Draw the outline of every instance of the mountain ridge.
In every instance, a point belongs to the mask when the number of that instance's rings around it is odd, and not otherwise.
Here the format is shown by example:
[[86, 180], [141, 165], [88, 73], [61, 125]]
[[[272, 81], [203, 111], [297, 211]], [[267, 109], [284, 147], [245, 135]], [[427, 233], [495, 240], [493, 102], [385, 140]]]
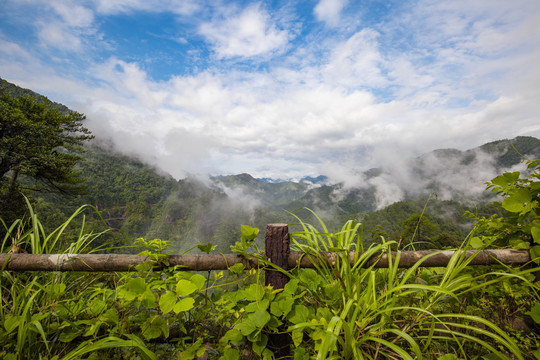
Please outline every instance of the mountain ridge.
[[[128, 244], [138, 237], [169, 239], [180, 252], [199, 242], [211, 241], [223, 252], [239, 237], [240, 224], [247, 224], [261, 228], [273, 222], [293, 223], [298, 221], [287, 212], [295, 212], [309, 220], [317, 221], [306, 212], [298, 210], [307, 207], [317, 212], [329, 225], [338, 227], [345, 219], [366, 220], [366, 233], [371, 233], [376, 226], [374, 219], [387, 223], [385, 232], [396, 236], [407, 211], [417, 211], [426, 199], [441, 209], [432, 212], [432, 221], [455, 239], [463, 235], [466, 221], [461, 219], [462, 214], [454, 214], [470, 205], [490, 203], [490, 194], [486, 192], [484, 183], [504, 170], [519, 168], [523, 154], [540, 158], [540, 140], [533, 137], [521, 136], [514, 139], [496, 140], [468, 150], [437, 149], [415, 158], [408, 163], [406, 172], [397, 173], [391, 168], [374, 168], [359, 173], [353, 181], [330, 184], [325, 176], [304, 177], [299, 181], [285, 181], [273, 182], [266, 179], [257, 179], [248, 173], [212, 177], [207, 182], [191, 176], [178, 180], [131, 156], [119, 153], [98, 138], [86, 145], [86, 153], [78, 168], [86, 177], [87, 194], [69, 198], [51, 194], [35, 194], [33, 202], [49, 228], [54, 228], [60, 219], [65, 219], [80, 205], [88, 203], [100, 210], [107, 225], [118, 230]], [[0, 88], [18, 89], [19, 94], [28, 91], [1, 80]], [[384, 209], [393, 214], [393, 220], [384, 215]], [[446, 219], [440, 218], [446, 211], [450, 214]], [[31, 96], [40, 96], [32, 91]]]

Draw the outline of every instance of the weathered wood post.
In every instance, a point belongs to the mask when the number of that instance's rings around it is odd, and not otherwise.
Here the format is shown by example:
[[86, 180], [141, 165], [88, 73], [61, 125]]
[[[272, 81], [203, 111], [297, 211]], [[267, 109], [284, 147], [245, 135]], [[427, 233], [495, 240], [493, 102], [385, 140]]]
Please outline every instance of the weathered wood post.
[[[268, 224], [266, 229], [265, 240], [265, 255], [268, 260], [285, 270], [289, 269], [288, 263], [290, 252], [290, 238], [287, 224]], [[281, 358], [290, 357], [290, 350], [291, 338], [284, 328], [280, 330], [284, 333], [269, 335], [268, 345], [269, 349], [273, 351], [276, 358]], [[289, 280], [288, 276], [278, 271], [267, 269], [265, 272], [265, 285], [270, 285], [275, 289], [283, 289]]]

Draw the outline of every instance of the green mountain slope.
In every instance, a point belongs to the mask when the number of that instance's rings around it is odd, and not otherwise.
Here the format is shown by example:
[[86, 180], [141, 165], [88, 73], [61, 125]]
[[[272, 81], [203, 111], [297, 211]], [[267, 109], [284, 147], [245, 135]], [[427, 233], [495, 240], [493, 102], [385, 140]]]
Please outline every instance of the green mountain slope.
[[[422, 213], [427, 198], [431, 196], [424, 214], [437, 233], [428, 239], [436, 247], [454, 246], [465, 237], [470, 228], [470, 222], [462, 215], [465, 210], [495, 211], [487, 205], [491, 198], [482, 185], [490, 177], [520, 163], [521, 154], [540, 158], [540, 140], [530, 137], [519, 137], [512, 140], [495, 141], [470, 150], [442, 149], [425, 154], [413, 160], [409, 165], [409, 179], [400, 179], [387, 169], [373, 169], [360, 175], [358, 187], [342, 184], [324, 185], [311, 185], [289, 181], [276, 183], [258, 180], [247, 174], [217, 177], [204, 181], [191, 177], [177, 180], [134, 158], [115, 152], [111, 146], [97, 140], [87, 146], [85, 156], [77, 167], [85, 179], [86, 194], [69, 197], [58, 194], [34, 194], [32, 200], [46, 226], [54, 229], [81, 204], [91, 204], [99, 210], [107, 226], [116, 229], [122, 242], [130, 245], [137, 237], [160, 238], [173, 241], [176, 250], [185, 251], [200, 242], [212, 242], [222, 251], [228, 251], [228, 246], [238, 239], [241, 223], [263, 228], [269, 223], [281, 222], [292, 223], [296, 220], [285, 211], [293, 211], [305, 207], [315, 210], [328, 224], [331, 229], [337, 229], [346, 219], [356, 219], [364, 223], [365, 241], [377, 241], [380, 235], [403, 242], [409, 241], [406, 225], [411, 216]], [[0, 79], [1, 88], [16, 94], [40, 95]], [[102, 229], [99, 217], [88, 215], [88, 226]], [[298, 211], [303, 220], [315, 222], [307, 211]], [[478, 172], [489, 177], [480, 182], [475, 176]], [[381, 195], [387, 196], [386, 202], [382, 202]], [[382, 188], [394, 180], [391, 187]]]

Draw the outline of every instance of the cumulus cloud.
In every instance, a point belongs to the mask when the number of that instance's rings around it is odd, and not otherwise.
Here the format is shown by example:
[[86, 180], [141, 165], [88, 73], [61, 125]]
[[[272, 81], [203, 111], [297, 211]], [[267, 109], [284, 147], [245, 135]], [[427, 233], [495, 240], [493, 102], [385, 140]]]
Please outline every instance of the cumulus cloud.
[[121, 13], [127, 13], [135, 11], [162, 12], [170, 11], [175, 14], [182, 15], [191, 15], [201, 8], [197, 1], [189, 0], [166, 0], [155, 2], [144, 0], [97, 0], [96, 4], [97, 11], [104, 14], [111, 14], [113, 15]]
[[[433, 149], [454, 147], [463, 150], [497, 139], [526, 135], [539, 136], [540, 83], [538, 34], [540, 7], [534, 0], [521, 0], [519, 6], [499, 1], [451, 2], [418, 1], [404, 6], [402, 11], [381, 22], [322, 31], [320, 25], [312, 33], [300, 17], [280, 22], [276, 11], [261, 4], [252, 4], [243, 8], [233, 5], [198, 6], [194, 2], [168, 1], [150, 6], [146, 1], [119, 0], [83, 3], [57, 2], [41, 6], [49, 11], [36, 19], [37, 28], [29, 25], [50, 49], [11, 41], [7, 34], [0, 33], [0, 76], [25, 87], [34, 89], [87, 114], [93, 131], [99, 136], [112, 137], [119, 148], [160, 166], [178, 178], [189, 172], [232, 173], [248, 172], [257, 177], [293, 178], [323, 173], [347, 184], [363, 183], [377, 185], [379, 203], [387, 203], [393, 193], [400, 198], [401, 183], [392, 182], [390, 177], [367, 179], [358, 174], [372, 167], [392, 167], [390, 175], [414, 187], [414, 179], [403, 169], [408, 159]], [[152, 54], [131, 57], [104, 52], [94, 56], [86, 44], [96, 44], [102, 17], [121, 14], [125, 17], [160, 12], [172, 12], [176, 26], [189, 29], [169, 37], [186, 39], [180, 46], [188, 47], [195, 66], [184, 71], [175, 68], [157, 80], [152, 67]], [[339, 20], [347, 2], [323, 1], [314, 7], [316, 16], [330, 25]], [[53, 47], [62, 45], [81, 52], [80, 58], [61, 58]], [[215, 54], [199, 62], [199, 57], [206, 51]], [[188, 20], [183, 14], [198, 14]]]
[[36, 23], [39, 38], [44, 45], [59, 49], [66, 51], [80, 52], [86, 37], [95, 35], [96, 31], [94, 24], [94, 15], [92, 10], [69, 0], [61, 1], [46, 2], [47, 6], [51, 13], [44, 9], [45, 17]]
[[318, 20], [326, 22], [329, 26], [335, 26], [339, 24], [341, 12], [346, 5], [348, 1], [346, 0], [320, 0], [314, 9], [314, 13]]
[[213, 44], [214, 50], [218, 58], [251, 57], [280, 51], [284, 49], [288, 42], [289, 35], [287, 31], [278, 28], [268, 13], [258, 5], [252, 5], [237, 13], [230, 14], [223, 19], [216, 20], [201, 25], [199, 31], [209, 42]]

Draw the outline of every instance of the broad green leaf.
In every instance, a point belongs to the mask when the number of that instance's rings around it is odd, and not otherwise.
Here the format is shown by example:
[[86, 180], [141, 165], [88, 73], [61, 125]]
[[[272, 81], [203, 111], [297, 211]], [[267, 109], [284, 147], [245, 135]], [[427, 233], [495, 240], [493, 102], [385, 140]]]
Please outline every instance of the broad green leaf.
[[160, 336], [162, 332], [161, 328], [163, 324], [163, 321], [161, 317], [162, 316], [156, 315], [155, 316], [148, 320], [146, 322], [142, 327], [144, 329], [143, 332], [143, 336], [148, 340], [156, 338]]
[[502, 187], [503, 189], [507, 189], [508, 185], [514, 183], [519, 180], [520, 174], [519, 170], [515, 172], [509, 173], [505, 173], [496, 177], [492, 180], [491, 181], [492, 184]]
[[189, 280], [182, 279], [177, 283], [176, 287], [176, 291], [178, 296], [186, 296], [191, 294], [199, 289], [198, 286], [191, 281]]
[[228, 348], [224, 350], [224, 355], [219, 359], [230, 360], [239, 360], [240, 358], [240, 354], [239, 350], [232, 348]]
[[227, 269], [231, 272], [235, 274], [241, 274], [245, 269], [245, 265], [241, 263], [237, 263]]
[[[291, 334], [293, 342], [295, 346], [296, 347], [300, 346], [303, 340], [303, 330], [301, 329], [295, 329], [297, 330], [293, 330]], [[302, 356], [302, 358], [305, 353], [305, 349], [303, 353], [301, 356]], [[295, 351], [295, 360], [297, 356], [296, 352]]]
[[100, 316], [99, 320], [111, 326], [117, 325], [119, 320], [118, 314], [117, 310], [113, 307], [114, 308], [110, 308], [106, 311]]
[[156, 307], [157, 305], [156, 297], [157, 297], [156, 293], [152, 292], [152, 290], [148, 289], [138, 298], [143, 301], [142, 302], [146, 308], [150, 309]]
[[254, 352], [260, 356], [261, 356], [263, 351], [266, 347], [268, 339], [268, 337], [267, 336], [263, 334], [260, 339], [260, 340], [252, 344], [252, 348]]
[[242, 333], [237, 329], [235, 328], [228, 330], [224, 336], [220, 339], [220, 342], [228, 343], [229, 341], [238, 342], [242, 341], [243, 337]]
[[262, 309], [260, 309], [253, 313], [248, 316], [248, 318], [258, 329], [262, 329], [266, 323], [270, 320], [271, 316], [266, 310]]
[[514, 239], [509, 242], [509, 244], [513, 249], [520, 250], [525, 250], [529, 249], [530, 245], [530, 243], [526, 241], [524, 241], [520, 239]]
[[523, 211], [526, 205], [530, 203], [532, 199], [531, 194], [527, 189], [519, 189], [514, 192], [509, 196], [502, 201], [502, 207], [508, 211], [513, 212], [519, 212]]
[[6, 331], [8, 334], [18, 327], [20, 322], [19, 320], [20, 320], [18, 316], [8, 316], [4, 322], [4, 327], [6, 330]]
[[538, 324], [540, 324], [540, 303], [537, 302], [532, 308], [529, 314], [534, 321]]
[[272, 315], [277, 316], [286, 316], [291, 310], [294, 303], [294, 298], [287, 294], [280, 294], [270, 303], [270, 308]]
[[206, 243], [208, 244], [198, 244], [197, 247], [200, 251], [204, 252], [207, 254], [214, 250], [216, 246], [211, 243]]
[[203, 288], [205, 283], [206, 283], [206, 279], [203, 275], [197, 274], [193, 274], [193, 275], [189, 280], [194, 283], [198, 290], [202, 289]]
[[163, 314], [166, 314], [170, 312], [173, 308], [177, 301], [177, 295], [170, 291], [168, 291], [160, 297], [159, 302], [160, 309]]
[[540, 245], [536, 245], [536, 246], [531, 247], [529, 251], [530, 251], [530, 254], [531, 260], [538, 264], [540, 264]]
[[253, 324], [246, 318], [245, 317], [242, 321], [237, 323], [234, 328], [241, 332], [242, 336], [247, 336], [256, 331], [257, 329], [254, 324]]
[[270, 305], [269, 299], [263, 299], [260, 301], [252, 302], [247, 305], [246, 305], [245, 309], [246, 313], [250, 313], [254, 312], [258, 310], [265, 310], [269, 307], [269, 303]]
[[251, 301], [260, 301], [264, 296], [265, 292], [263, 286], [259, 284], [251, 284], [248, 288], [242, 291], [242, 294], [246, 300]]
[[88, 303], [86, 308], [86, 312], [89, 316], [93, 317], [97, 316], [103, 312], [107, 307], [107, 303], [104, 301], [97, 298], [94, 298]]
[[483, 241], [478, 237], [473, 237], [472, 239], [471, 237], [470, 243], [471, 247], [475, 249], [479, 249], [483, 247], [484, 245]]
[[536, 226], [533, 226], [531, 229], [531, 234], [535, 243], [540, 244], [540, 227]]
[[192, 298], [187, 297], [189, 298], [184, 298], [174, 305], [173, 310], [177, 314], [181, 312], [187, 311], [193, 308], [195, 300]]
[[144, 293], [146, 289], [146, 284], [145, 280], [139, 277], [135, 278], [130, 279], [126, 285], [126, 289], [129, 294], [134, 295], [136, 296]]
[[298, 324], [306, 322], [310, 320], [310, 314], [309, 310], [306, 306], [302, 305], [294, 305], [294, 307], [291, 313], [290, 314], [289, 320], [294, 324]]
[[51, 284], [46, 287], [45, 290], [49, 295], [54, 297], [58, 297], [63, 294], [64, 294], [66, 288], [66, 284], [65, 283], [62, 283], [58, 284]]
[[241, 225], [241, 232], [242, 234], [241, 239], [249, 242], [255, 239], [259, 232], [259, 230], [258, 228], [254, 228], [246, 225]]

